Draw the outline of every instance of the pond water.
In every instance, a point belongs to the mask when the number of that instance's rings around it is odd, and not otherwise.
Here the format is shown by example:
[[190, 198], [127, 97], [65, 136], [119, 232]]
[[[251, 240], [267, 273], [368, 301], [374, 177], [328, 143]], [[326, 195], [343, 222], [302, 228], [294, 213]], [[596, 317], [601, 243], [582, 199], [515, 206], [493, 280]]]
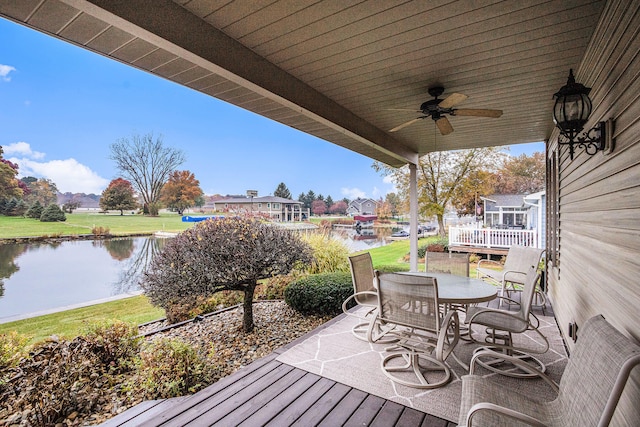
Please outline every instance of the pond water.
[[103, 240], [22, 243], [0, 245], [0, 322], [10, 320], [11, 317], [49, 310], [125, 294], [132, 294], [138, 292], [137, 277], [154, 254], [160, 250], [165, 240], [151, 237], [139, 237]]
[[[167, 239], [151, 237], [137, 237], [102, 240], [83, 240], [52, 242], [38, 242], [0, 245], [0, 323], [12, 320], [25, 316], [112, 297], [139, 293], [138, 277], [156, 252], [160, 251]], [[390, 243], [391, 228], [371, 228], [358, 231], [352, 228], [334, 228], [330, 234], [345, 243], [351, 252], [369, 249]]]

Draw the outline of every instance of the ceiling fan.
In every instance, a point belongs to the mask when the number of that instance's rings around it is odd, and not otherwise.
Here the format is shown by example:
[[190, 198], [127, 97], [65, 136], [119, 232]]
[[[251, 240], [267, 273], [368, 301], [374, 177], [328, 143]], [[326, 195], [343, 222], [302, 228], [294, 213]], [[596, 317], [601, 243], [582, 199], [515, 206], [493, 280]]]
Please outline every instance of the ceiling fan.
[[453, 107], [469, 98], [464, 94], [454, 93], [443, 99], [438, 98], [444, 91], [443, 87], [438, 86], [429, 88], [428, 93], [435, 98], [425, 102], [420, 106], [418, 113], [422, 113], [423, 115], [393, 128], [388, 132], [395, 132], [416, 122], [428, 117], [432, 118], [435, 122], [437, 127], [442, 135], [446, 135], [453, 132], [453, 127], [445, 115], [456, 116], [468, 116], [498, 118], [502, 115], [502, 110], [482, 109], [457, 109]]

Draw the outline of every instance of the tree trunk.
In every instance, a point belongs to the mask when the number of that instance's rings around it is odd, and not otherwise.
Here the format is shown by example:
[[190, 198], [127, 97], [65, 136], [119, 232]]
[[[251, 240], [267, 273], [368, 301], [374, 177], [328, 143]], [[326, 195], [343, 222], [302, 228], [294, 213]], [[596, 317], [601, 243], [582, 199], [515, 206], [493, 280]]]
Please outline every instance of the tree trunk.
[[253, 300], [256, 283], [248, 285], [244, 292], [243, 317], [243, 328], [245, 333], [249, 333], [253, 331], [254, 327], [253, 316]]
[[441, 238], [445, 238], [447, 234], [446, 231], [444, 224], [443, 215], [441, 214], [437, 214], [438, 228], [438, 233]]

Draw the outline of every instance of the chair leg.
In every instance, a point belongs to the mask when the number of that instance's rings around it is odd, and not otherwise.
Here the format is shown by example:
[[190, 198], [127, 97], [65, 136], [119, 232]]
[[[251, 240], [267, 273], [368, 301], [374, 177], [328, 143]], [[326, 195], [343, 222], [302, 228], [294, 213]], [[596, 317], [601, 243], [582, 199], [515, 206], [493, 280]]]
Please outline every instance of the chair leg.
[[[406, 351], [398, 353], [394, 353], [384, 358], [382, 362], [382, 367], [384, 374], [394, 382], [410, 387], [425, 389], [431, 389], [443, 386], [451, 380], [451, 372], [448, 366], [444, 363], [423, 353], [412, 351]], [[393, 362], [401, 358], [405, 362], [399, 366]], [[434, 372], [439, 372], [439, 374], [431, 374]], [[411, 379], [406, 378], [415, 378], [415, 380]]]
[[[533, 378], [538, 375], [522, 369], [500, 357], [501, 353], [502, 354], [519, 359], [520, 361], [533, 367], [541, 372], [545, 372], [546, 367], [542, 361], [528, 353], [517, 349], [513, 345], [512, 335], [509, 331], [503, 333], [487, 327], [485, 341], [488, 345], [475, 349], [474, 354], [480, 351], [490, 350], [491, 356], [484, 360], [479, 357], [476, 361], [477, 364], [491, 371], [507, 376], [518, 378]], [[486, 354], [484, 357], [490, 356]]]

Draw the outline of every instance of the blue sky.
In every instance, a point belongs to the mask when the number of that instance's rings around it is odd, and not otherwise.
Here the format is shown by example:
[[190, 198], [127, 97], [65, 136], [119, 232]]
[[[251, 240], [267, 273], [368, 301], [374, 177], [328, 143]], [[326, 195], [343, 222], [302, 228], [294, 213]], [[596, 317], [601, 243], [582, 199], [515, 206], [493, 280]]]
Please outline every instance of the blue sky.
[[[310, 190], [335, 199], [365, 197], [378, 198], [393, 190], [393, 186], [371, 168], [372, 160], [363, 156], [182, 86], [175, 84], [0, 18], [0, 144], [4, 150], [4, 157], [18, 163], [21, 177], [27, 175], [52, 179], [62, 192], [101, 193], [111, 180], [120, 176], [113, 161], [109, 159], [109, 145], [122, 138], [150, 134], [161, 137], [166, 145], [184, 150], [187, 161], [179, 168], [193, 171], [205, 194], [245, 194], [246, 190], [257, 190], [260, 196], [271, 195], [281, 181], [286, 184], [294, 199]], [[511, 146], [510, 155], [544, 151], [543, 143]]]

